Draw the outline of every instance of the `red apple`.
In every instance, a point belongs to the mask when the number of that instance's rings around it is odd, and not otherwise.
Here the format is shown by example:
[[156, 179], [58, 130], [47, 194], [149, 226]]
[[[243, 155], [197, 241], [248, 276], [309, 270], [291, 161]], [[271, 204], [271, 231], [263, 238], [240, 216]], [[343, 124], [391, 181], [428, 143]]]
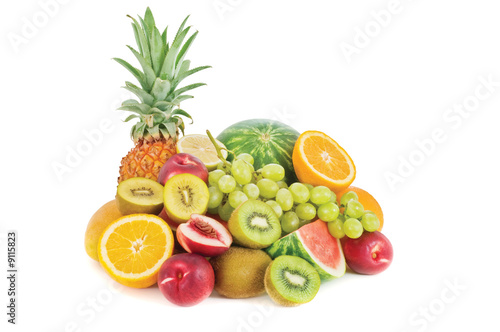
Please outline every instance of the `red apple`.
[[165, 209], [164, 207], [158, 216], [164, 220], [170, 227], [173, 231], [176, 231], [179, 224], [176, 222], [170, 219], [167, 214]]
[[[174, 221], [170, 219], [166, 213], [165, 209], [164, 207], [158, 216], [164, 220], [170, 227], [174, 233], [179, 225], [179, 224]], [[177, 240], [176, 240], [174, 244], [174, 248], [173, 253], [176, 254], [182, 253], [186, 253], [186, 251], [180, 244]]]
[[157, 181], [164, 186], [168, 179], [169, 179], [175, 175], [185, 173], [189, 173], [199, 177], [206, 183], [208, 184], [208, 170], [202, 161], [198, 158], [190, 154], [184, 153], [179, 153], [170, 157], [165, 163], [160, 170]]
[[393, 259], [393, 248], [388, 238], [378, 231], [372, 232], [365, 231], [359, 238], [353, 239], [346, 237], [342, 238], [342, 246], [347, 265], [355, 272], [361, 274], [366, 274], [371, 275], [380, 273], [389, 267]]
[[158, 274], [158, 286], [163, 295], [172, 303], [182, 306], [192, 306], [201, 302], [209, 296], [213, 290], [215, 280], [213, 268], [209, 262], [202, 256], [190, 253], [185, 253], [172, 256], [163, 263]]
[[192, 214], [190, 219], [185, 223], [181, 224], [177, 227], [176, 234], [177, 239], [180, 244], [187, 252], [199, 254], [205, 256], [213, 257], [221, 254], [228, 250], [232, 242], [232, 237], [229, 231], [220, 223], [216, 220], [209, 217], [197, 214]]

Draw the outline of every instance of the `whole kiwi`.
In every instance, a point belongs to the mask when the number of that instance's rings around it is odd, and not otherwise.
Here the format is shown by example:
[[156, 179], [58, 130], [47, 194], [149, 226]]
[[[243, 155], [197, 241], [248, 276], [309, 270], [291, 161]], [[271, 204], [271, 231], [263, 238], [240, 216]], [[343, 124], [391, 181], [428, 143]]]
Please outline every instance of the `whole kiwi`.
[[209, 260], [215, 272], [215, 285], [214, 289], [222, 296], [230, 298], [244, 298], [253, 297], [265, 293], [264, 277], [266, 269], [272, 260], [268, 254], [261, 250], [232, 246], [230, 249], [221, 255], [220, 255]]

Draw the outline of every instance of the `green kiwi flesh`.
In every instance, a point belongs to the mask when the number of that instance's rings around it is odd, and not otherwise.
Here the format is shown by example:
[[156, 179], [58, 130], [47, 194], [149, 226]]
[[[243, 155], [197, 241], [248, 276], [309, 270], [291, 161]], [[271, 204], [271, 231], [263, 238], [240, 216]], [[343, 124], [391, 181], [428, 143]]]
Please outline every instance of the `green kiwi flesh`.
[[282, 231], [279, 219], [271, 206], [262, 201], [254, 200], [247, 200], [238, 207], [232, 214], [228, 222], [228, 227], [236, 243], [242, 246], [255, 249], [261, 249], [267, 247], [279, 239]]
[[121, 182], [118, 186], [115, 199], [119, 210], [122, 215], [127, 215], [136, 213], [159, 214], [163, 207], [163, 186], [159, 183], [153, 180], [141, 177], [134, 177]]
[[266, 269], [272, 260], [268, 254], [261, 250], [251, 249], [234, 246], [231, 246], [226, 252], [221, 255], [211, 258], [210, 262], [214, 270], [215, 276], [215, 284], [214, 288], [220, 295], [230, 298], [245, 298], [257, 296], [265, 293], [264, 278]]
[[296, 306], [311, 301], [317, 293], [320, 287], [320, 278], [318, 273], [312, 265], [302, 258], [293, 256], [284, 255], [278, 257], [270, 264], [266, 270], [265, 279], [265, 287], [267, 292], [273, 301], [284, 306]]

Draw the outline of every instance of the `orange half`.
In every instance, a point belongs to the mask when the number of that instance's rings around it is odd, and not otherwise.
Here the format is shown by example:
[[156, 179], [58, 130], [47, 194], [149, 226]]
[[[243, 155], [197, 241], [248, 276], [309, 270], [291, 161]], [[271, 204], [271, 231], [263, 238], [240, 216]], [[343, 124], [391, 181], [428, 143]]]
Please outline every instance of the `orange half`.
[[146, 288], [156, 283], [159, 270], [163, 262], [172, 255], [174, 243], [174, 238], [170, 227], [160, 218], [154, 215], [146, 214], [131, 214], [118, 219], [107, 227], [100, 238], [98, 246], [98, 253], [99, 261], [108, 274], [114, 279], [120, 283], [127, 286], [137, 288]]
[[362, 204], [365, 210], [373, 211], [378, 218], [380, 222], [380, 228], [379, 226], [378, 231], [382, 230], [384, 223], [384, 217], [382, 209], [380, 205], [374, 197], [369, 193], [363, 189], [354, 186], [350, 186], [337, 194], [337, 202], [340, 207], [340, 200], [343, 194], [347, 192], [352, 191], [356, 193], [358, 197], [358, 201]]
[[348, 187], [355, 180], [356, 170], [353, 161], [343, 148], [335, 141], [327, 135], [318, 131], [306, 131], [300, 135], [295, 144], [292, 157], [295, 172], [300, 182], [307, 183], [316, 186], [322, 185], [327, 187], [337, 193]]

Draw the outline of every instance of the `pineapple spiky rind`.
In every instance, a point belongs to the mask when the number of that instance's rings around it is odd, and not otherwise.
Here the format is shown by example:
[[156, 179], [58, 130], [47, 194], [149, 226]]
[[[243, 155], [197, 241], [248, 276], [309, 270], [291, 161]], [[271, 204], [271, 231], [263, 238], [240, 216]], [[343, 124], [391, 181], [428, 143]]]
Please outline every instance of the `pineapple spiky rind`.
[[124, 88], [137, 96], [139, 100], [131, 99], [124, 101], [119, 110], [135, 113], [126, 118], [125, 122], [135, 119], [140, 120], [131, 128], [131, 137], [136, 143], [144, 139], [148, 141], [171, 138], [175, 143], [178, 135], [178, 128], [184, 134], [185, 125], [182, 117], [186, 117], [192, 121], [192, 117], [185, 111], [179, 108], [181, 102], [194, 97], [185, 93], [198, 87], [205, 85], [205, 83], [197, 83], [178, 88], [182, 80], [211, 66], [202, 66], [190, 69], [190, 61], [184, 58], [199, 32], [195, 32], [187, 39], [191, 26], [185, 27], [189, 16], [185, 18], [178, 30], [171, 44], [167, 41], [167, 27], [161, 34], [156, 25], [151, 11], [148, 7], [143, 18], [139, 16], [137, 20], [130, 16], [138, 50], [130, 46], [127, 46], [140, 64], [141, 69], [136, 68], [126, 61], [119, 58], [113, 58], [129, 71], [136, 79], [140, 86], [127, 81]]

